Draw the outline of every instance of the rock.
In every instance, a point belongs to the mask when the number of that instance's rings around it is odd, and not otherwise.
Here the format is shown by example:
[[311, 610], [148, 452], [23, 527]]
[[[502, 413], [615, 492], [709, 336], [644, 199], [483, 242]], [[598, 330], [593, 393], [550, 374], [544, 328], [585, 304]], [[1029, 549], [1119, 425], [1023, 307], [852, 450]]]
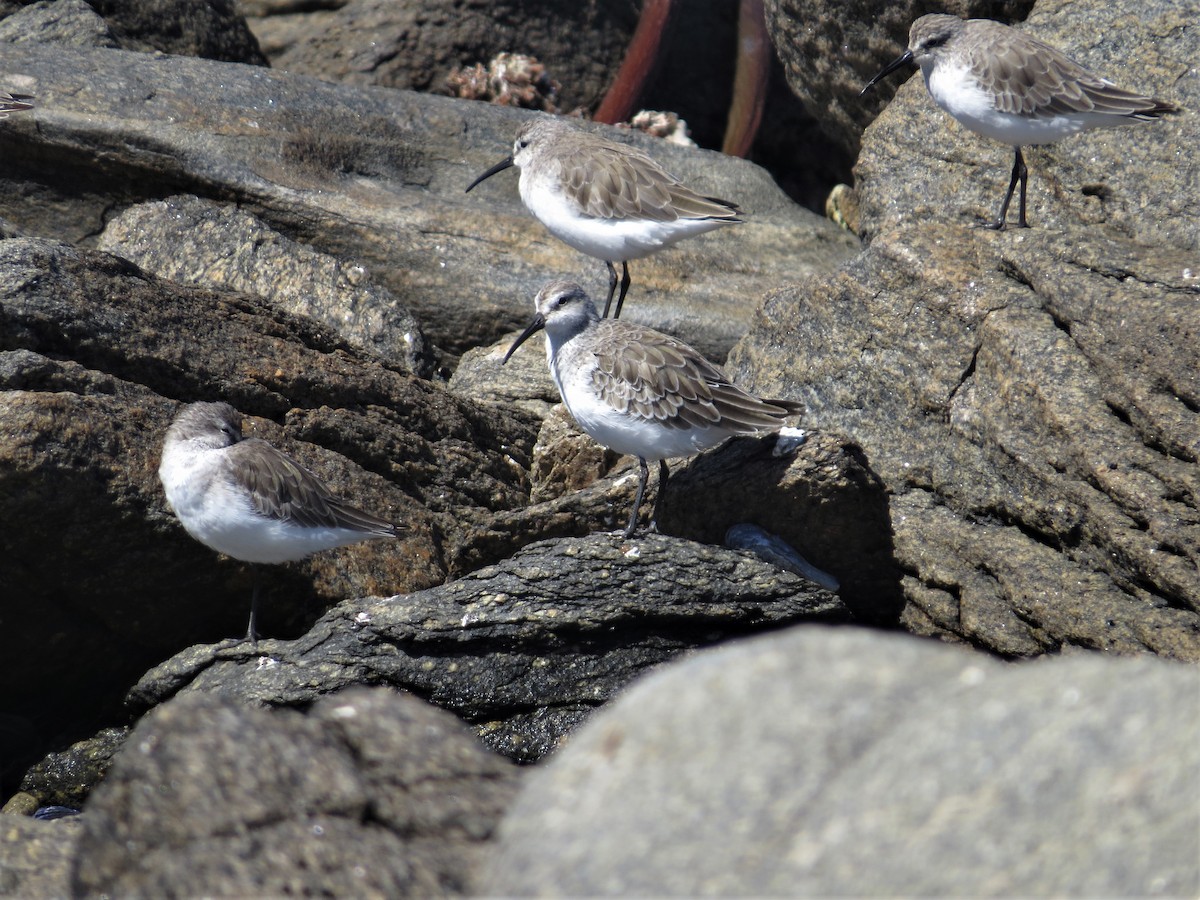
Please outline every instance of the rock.
[[1195, 254], [1160, 246], [1151, 250], [1092, 229], [992, 231], [935, 223], [884, 232], [853, 262], [833, 277], [779, 290], [769, 299], [754, 329], [734, 352], [728, 367], [734, 378], [764, 394], [795, 387], [796, 372], [804, 372], [805, 425], [842, 434], [862, 448], [864, 464], [885, 486], [893, 535], [890, 540], [906, 602], [902, 622], [912, 631], [949, 636], [1012, 657], [1083, 647], [1200, 661], [1200, 379]]
[[[907, 49], [909, 27], [916, 18], [928, 12], [942, 12], [973, 18], [995, 18], [1010, 22], [1024, 18], [1033, 4], [1032, 0], [944, 0], [934, 6], [921, 0], [904, 0], [894, 3], [883, 0], [855, 0], [851, 3], [822, 0], [764, 0], [768, 29], [791, 89], [817, 121], [826, 138], [851, 161], [858, 155], [861, 133], [895, 91], [892, 82], [879, 84], [866, 98], [859, 95], [868, 80]], [[905, 76], [899, 72], [893, 77], [898, 84]]]
[[360, 265], [339, 261], [289, 240], [245, 212], [188, 195], [133, 206], [107, 226], [99, 241], [99, 248], [124, 258], [157, 275], [180, 283], [255, 294], [294, 314], [306, 316], [326, 325], [352, 343], [425, 378], [433, 372], [433, 351], [427, 345], [418, 322], [387, 290], [376, 285]]
[[552, 750], [589, 713], [641, 673], [697, 646], [794, 622], [846, 620], [845, 609], [833, 594], [746, 554], [659, 535], [593, 534], [585, 538], [535, 542], [510, 558], [439, 587], [407, 595], [347, 602], [331, 610], [300, 640], [260, 642], [261, 654], [251, 654], [246, 647], [197, 646], [148, 672], [129, 697], [135, 714], [182, 693], [216, 693], [256, 704], [305, 708], [319, 697], [353, 684], [386, 684], [426, 698], [475, 725], [487, 745], [514, 758], [532, 760]]
[[[475, 406], [353, 349], [326, 328], [248, 295], [185, 287], [155, 278], [112, 256], [33, 239], [0, 241], [0, 408], [5, 427], [0, 443], [0, 612], [7, 627], [0, 629], [0, 694], [11, 699], [6, 712], [31, 723], [33, 734], [58, 749], [113, 722], [121, 695], [145, 669], [191, 643], [243, 634], [252, 584], [243, 565], [218, 556], [188, 536], [167, 508], [156, 473], [163, 434], [181, 399], [227, 399], [249, 417], [247, 432], [271, 441], [320, 474], [333, 490], [409, 526], [398, 541], [370, 542], [269, 570], [262, 631], [268, 635], [300, 634], [334, 600], [429, 587], [448, 576], [441, 545], [456, 545], [495, 511], [526, 505], [525, 473], [537, 430], [509, 413]], [[41, 755], [27, 733], [21, 742], [29, 759]]]
[[[311, 4], [282, 10], [259, 10], [249, 21], [275, 68], [346, 84], [370, 85], [447, 94], [447, 78], [455, 68], [487, 62], [502, 51], [531, 54], [548, 66], [550, 77], [560, 84], [560, 106], [565, 113], [577, 107], [594, 107], [602, 97], [624, 55], [636, 21], [636, 10], [619, 6], [583, 4], [560, 0], [527, 3], [510, 0], [465, 6], [443, 0], [427, 0], [398, 4], [383, 0], [347, 0], [332, 8], [312, 9]], [[579, 46], [587, 46], [588, 53], [578, 53]]]
[[43, 821], [18, 815], [0, 814], [0, 895], [37, 900], [70, 896], [70, 867], [83, 829], [79, 817]]
[[21, 8], [0, 20], [0, 43], [32, 41], [79, 47], [117, 48], [119, 44], [104, 19], [83, 0], [44, 0]]
[[514, 791], [516, 771], [506, 762], [482, 749], [452, 718], [411, 697], [365, 688], [320, 699], [305, 716], [293, 711], [248, 708], [221, 697], [194, 695], [173, 700], [140, 723], [87, 807], [70, 888], [80, 895], [162, 896], [167, 895], [433, 896], [460, 895], [482, 847]]
[[643, 679], [580, 729], [567, 747], [526, 778], [475, 885], [483, 894], [511, 896], [867, 896], [1194, 895], [1200, 886], [1200, 751], [1194, 738], [1200, 722], [1199, 694], [1197, 669], [1148, 658], [1133, 660], [1081, 655], [1016, 666], [917, 639], [848, 629], [802, 627], [696, 654]]
[[[282, 236], [362, 269], [417, 317], [428, 340], [452, 354], [489, 343], [527, 323], [536, 291], [548, 280], [569, 273], [597, 292], [608, 287], [605, 266], [553, 239], [519, 202], [515, 172], [491, 180], [468, 195], [463, 191], [473, 178], [508, 152], [517, 129], [529, 114], [482, 104], [391, 90], [335, 85], [298, 75], [189, 58], [79, 49], [66, 67], [59, 46], [21, 42], [6, 48], [6, 70], [23, 74], [6, 88], [38, 95], [38, 107], [30, 117], [10, 117], [0, 134], [8, 178], [29, 188], [0, 193], [0, 215], [22, 232], [90, 245], [118, 208], [182, 193], [236, 205]], [[792, 203], [758, 166], [616, 130], [615, 137], [648, 148], [668, 169], [707, 192], [737, 201], [748, 211], [747, 223], [690, 240], [634, 265], [635, 285], [627, 315], [672, 332], [719, 360], [748, 327], [758, 298], [782, 280], [833, 269], [857, 249], [855, 238]]]
[[93, 0], [91, 5], [106, 19], [113, 34], [122, 48], [135, 51], [158, 51], [175, 55], [201, 57], [219, 61], [266, 65], [266, 59], [242, 16], [236, 13], [234, 0]]
[[[1189, 137], [1195, 130], [1187, 112], [1154, 122], [1089, 132], [1045, 147], [1025, 150], [1029, 170], [1028, 219], [1036, 232], [1064, 232], [1076, 227], [1124, 236], [1147, 247], [1168, 246], [1195, 252], [1200, 246], [1200, 146]], [[863, 151], [856, 166], [860, 211], [859, 233], [868, 239], [897, 225], [943, 221], [974, 225], [995, 218], [1013, 165], [1009, 147], [971, 133], [935, 106], [919, 76], [913, 76], [863, 137]], [[1126, 88], [1151, 94], [1191, 110], [1200, 107], [1200, 83], [1188, 76], [1200, 51], [1200, 38], [1190, 26], [1190, 12], [1169, 1], [1150, 5], [1132, 0], [1078, 3], [1061, 0], [1043, 0], [1021, 28]]]
[[21, 783], [21, 791], [36, 799], [36, 806], [63, 806], [77, 809], [82, 807], [92, 787], [102, 780], [110, 765], [113, 755], [125, 741], [130, 730], [126, 727], [103, 728], [92, 738], [75, 743], [65, 751], [50, 754], [26, 772]]

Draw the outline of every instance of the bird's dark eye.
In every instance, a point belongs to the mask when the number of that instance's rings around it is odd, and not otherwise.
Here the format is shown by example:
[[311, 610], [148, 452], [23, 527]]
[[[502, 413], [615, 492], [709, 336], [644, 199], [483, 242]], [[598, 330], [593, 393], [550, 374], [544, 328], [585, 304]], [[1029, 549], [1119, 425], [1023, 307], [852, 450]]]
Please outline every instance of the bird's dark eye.
[[529, 144], [528, 139], [522, 139], [517, 141], [517, 148], [522, 149], [526, 148]]
[[930, 38], [924, 42], [923, 49], [928, 50], [937, 48], [943, 46], [949, 40], [949, 35], [938, 35]]

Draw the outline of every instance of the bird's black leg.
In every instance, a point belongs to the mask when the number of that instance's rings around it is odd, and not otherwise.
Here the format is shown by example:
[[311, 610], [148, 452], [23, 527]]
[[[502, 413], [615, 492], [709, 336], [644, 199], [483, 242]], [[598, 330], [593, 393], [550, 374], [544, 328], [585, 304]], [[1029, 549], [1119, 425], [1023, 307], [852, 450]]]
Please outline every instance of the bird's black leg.
[[1025, 228], [1029, 227], [1026, 217], [1026, 199], [1027, 179], [1028, 171], [1023, 156], [1019, 147], [1016, 150], [1016, 166], [1019, 167], [1020, 183], [1019, 227]]
[[647, 461], [639, 457], [640, 470], [638, 487], [632, 512], [627, 527], [624, 532], [624, 538], [632, 537], [636, 529], [640, 507], [643, 500], [649, 473]]
[[1014, 147], [1015, 157], [1009, 185], [997, 219], [985, 227], [995, 230], [1002, 230], [1006, 227], [1007, 211], [1019, 180], [1021, 188], [1019, 222], [1019, 227], [1029, 227], [1025, 215], [1025, 208], [1027, 177], [1027, 168], [1020, 147]]
[[[615, 294], [618, 281], [615, 267], [611, 261], [605, 261], [609, 272], [609, 287], [608, 294], [602, 317], [607, 318], [613, 298]], [[622, 292], [622, 301], [624, 296]]]
[[252, 600], [250, 616], [246, 639], [250, 641], [254, 652], [257, 652], [258, 644], [257, 617], [261, 587], [261, 573], [256, 565], [251, 564], [251, 569], [253, 576], [253, 583]]
[[659, 471], [658, 490], [654, 506], [650, 523], [650, 529], [653, 533], [658, 531], [658, 521], [665, 495], [665, 490], [669, 475], [669, 470], [665, 460], [659, 460]]
[[[616, 308], [613, 317], [614, 319], [619, 318], [623, 303], [629, 288], [631, 279], [630, 278], [627, 261], [622, 263], [623, 271], [623, 276], [621, 282], [621, 288]], [[613, 274], [615, 275], [615, 269]]]

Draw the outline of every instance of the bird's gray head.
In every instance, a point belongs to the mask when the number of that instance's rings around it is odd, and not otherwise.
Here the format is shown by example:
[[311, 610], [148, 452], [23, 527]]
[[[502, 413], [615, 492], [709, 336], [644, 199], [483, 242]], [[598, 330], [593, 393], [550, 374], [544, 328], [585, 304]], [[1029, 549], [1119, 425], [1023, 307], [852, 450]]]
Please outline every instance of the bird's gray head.
[[568, 339], [588, 327], [591, 322], [599, 321], [599, 314], [590, 298], [581, 286], [576, 283], [562, 280], [556, 280], [548, 283], [540, 290], [535, 299], [536, 314], [530, 324], [514, 342], [504, 357], [505, 363], [520, 345], [539, 330], [545, 329], [551, 340], [556, 343]]
[[540, 116], [525, 123], [519, 130], [514, 141], [512, 157], [514, 164], [518, 167], [524, 168], [542, 145], [554, 140], [554, 136], [571, 128], [558, 117]]
[[910, 29], [909, 46], [906, 52], [889, 64], [871, 79], [860, 92], [860, 96], [867, 93], [873, 86], [890, 74], [908, 63], [917, 63], [924, 70], [933, 65], [942, 48], [965, 29], [965, 20], [953, 15], [943, 14], [930, 14], [921, 17], [914, 21]]
[[913, 61], [920, 65], [928, 60], [935, 59], [940, 51], [944, 47], [963, 31], [966, 24], [964, 20], [957, 16], [946, 14], [929, 14], [916, 19], [910, 28], [909, 49]]
[[209, 449], [228, 447], [242, 440], [241, 416], [230, 404], [223, 402], [197, 402], [189, 405], [178, 413], [168, 429], [167, 442], [187, 442]]

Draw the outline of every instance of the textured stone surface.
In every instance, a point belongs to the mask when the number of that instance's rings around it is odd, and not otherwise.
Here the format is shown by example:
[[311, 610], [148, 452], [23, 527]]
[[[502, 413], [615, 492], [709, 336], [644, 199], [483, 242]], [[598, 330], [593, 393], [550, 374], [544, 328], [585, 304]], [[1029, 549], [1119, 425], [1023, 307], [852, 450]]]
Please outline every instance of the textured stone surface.
[[260, 642], [263, 658], [244, 647], [194, 647], [146, 674], [133, 693], [130, 703], [140, 711], [182, 691], [227, 694], [257, 704], [305, 706], [318, 697], [351, 684], [384, 683], [422, 696], [475, 724], [488, 745], [516, 758], [535, 759], [552, 750], [587, 714], [644, 671], [697, 646], [798, 621], [844, 621], [846, 608], [830, 593], [746, 554], [659, 535], [594, 534], [586, 538], [536, 542], [504, 561], [437, 588], [407, 595], [348, 602], [330, 611], [308, 634], [294, 642]]
[[83, 825], [77, 817], [42, 821], [18, 815], [0, 814], [0, 896], [39, 900], [70, 896], [70, 868]]
[[99, 241], [99, 248], [122, 257], [159, 276], [185, 284], [252, 293], [289, 312], [309, 317], [328, 326], [356, 347], [367, 350], [418, 375], [428, 376], [433, 370], [433, 355], [416, 320], [387, 290], [376, 285], [359, 264], [339, 261], [288, 239], [245, 212], [186, 195], [134, 206], [108, 224]]
[[141, 722], [87, 809], [73, 871], [73, 891], [88, 895], [157, 896], [169, 895], [440, 896], [461, 894], [475, 859], [512, 794], [516, 772], [507, 762], [483, 750], [451, 717], [416, 700], [389, 691], [360, 689], [321, 699], [307, 714], [246, 708], [223, 698], [201, 695], [177, 699]]
[[801, 627], [694, 655], [641, 681], [580, 729], [567, 747], [526, 779], [477, 884], [489, 896], [1192, 896], [1200, 887], [1200, 748], [1200, 673], [1193, 667], [1153, 659], [1123, 660], [1090, 655], [1011, 665], [918, 639], [856, 630]]
[[1147, 650], [1181, 659], [1200, 660], [1200, 380], [1200, 318], [1194, 254], [1160, 247], [1152, 251], [1089, 229], [992, 232], [941, 223], [885, 232], [837, 276], [782, 289], [768, 300], [757, 325], [731, 358], [730, 368], [763, 394], [794, 384], [795, 372], [805, 371], [806, 426], [839, 432], [862, 447], [864, 463], [886, 486], [895, 560], [902, 573], [907, 628], [952, 636], [1003, 654], [1031, 655], [1075, 645], [1130, 654]]

